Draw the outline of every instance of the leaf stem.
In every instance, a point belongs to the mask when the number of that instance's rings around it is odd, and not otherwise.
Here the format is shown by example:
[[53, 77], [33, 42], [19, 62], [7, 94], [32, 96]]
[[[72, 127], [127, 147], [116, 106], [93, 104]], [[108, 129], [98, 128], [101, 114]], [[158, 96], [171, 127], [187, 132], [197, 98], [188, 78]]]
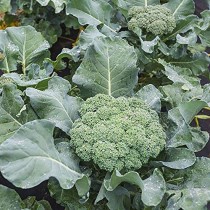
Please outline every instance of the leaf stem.
[[148, 7], [147, 0], [145, 0], [145, 7], [147, 7], [147, 5]]

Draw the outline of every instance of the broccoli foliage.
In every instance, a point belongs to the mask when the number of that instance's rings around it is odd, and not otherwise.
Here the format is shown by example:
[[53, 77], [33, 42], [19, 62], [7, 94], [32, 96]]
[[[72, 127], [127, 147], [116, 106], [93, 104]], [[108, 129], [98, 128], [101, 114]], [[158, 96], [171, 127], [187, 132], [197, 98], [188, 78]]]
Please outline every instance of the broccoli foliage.
[[14, 83], [13, 79], [4, 77], [0, 77], [0, 88], [1, 88], [5, 85], [9, 84]]
[[92, 161], [102, 169], [109, 171], [114, 169], [121, 170], [135, 170], [141, 168], [142, 164], [147, 163], [150, 157], [155, 158], [164, 147], [166, 137], [162, 127], [159, 122], [159, 118], [157, 113], [149, 108], [141, 99], [135, 98], [126, 98], [122, 97], [116, 98], [107, 95], [99, 94], [86, 100], [81, 107], [80, 112], [81, 118], [74, 122], [71, 132], [71, 143], [77, 155], [84, 161]]
[[154, 6], [146, 6], [148, 7], [136, 6], [132, 7], [129, 9], [128, 16], [130, 17], [130, 21], [128, 23], [128, 28], [133, 31], [137, 28], [145, 29], [147, 31], [145, 32], [150, 32], [155, 35], [161, 35], [171, 33], [176, 26], [176, 21], [170, 9], [167, 8], [161, 5], [156, 5]]

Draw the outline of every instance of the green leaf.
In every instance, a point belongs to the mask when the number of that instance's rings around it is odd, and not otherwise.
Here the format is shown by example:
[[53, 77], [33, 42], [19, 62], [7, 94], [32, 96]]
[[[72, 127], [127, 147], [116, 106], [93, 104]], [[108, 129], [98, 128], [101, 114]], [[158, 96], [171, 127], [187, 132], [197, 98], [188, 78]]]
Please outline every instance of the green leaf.
[[70, 190], [62, 189], [60, 186], [58, 182], [54, 179], [50, 179], [48, 184], [48, 188], [51, 196], [52, 197], [55, 199], [57, 203], [65, 207], [70, 210], [84, 210], [95, 209], [89, 199], [86, 203], [81, 202], [84, 200], [86, 201], [87, 199], [86, 200], [78, 196], [78, 192], [77, 192], [76, 188], [68, 189]]
[[[117, 186], [116, 188], [111, 191], [107, 191], [103, 184], [102, 185], [96, 199], [94, 204], [96, 205], [96, 203], [97, 203], [105, 198], [109, 201], [108, 202], [107, 205], [110, 210], [114, 209], [119, 210], [126, 210], [131, 208], [130, 193], [127, 189], [121, 186]], [[104, 210], [107, 208], [101, 208]]]
[[1, 196], [0, 205], [0, 209], [11, 210], [15, 209], [16, 210], [22, 210], [21, 205], [21, 199], [18, 194], [17, 194], [15, 190], [11, 189], [8, 188], [2, 185], [0, 185], [0, 198]]
[[184, 103], [179, 105], [178, 107], [173, 109], [168, 112], [169, 119], [175, 124], [173, 124], [168, 126], [167, 132], [169, 140], [167, 143], [168, 148], [169, 147], [177, 147], [185, 145], [191, 150], [195, 152], [199, 151], [205, 146], [208, 141], [209, 137], [208, 133], [204, 131], [201, 131], [200, 128], [193, 128], [189, 126], [189, 124], [192, 120], [195, 115], [204, 107], [206, 106], [206, 103], [202, 101], [192, 101], [190, 102]]
[[201, 43], [205, 45], [205, 46], [209, 46], [210, 44], [210, 38], [209, 40], [210, 34], [210, 28], [206, 30], [201, 32], [199, 35], [200, 40], [201, 38]]
[[[202, 110], [201, 109], [208, 105], [205, 102], [201, 101], [192, 101], [190, 102], [184, 103], [179, 105], [177, 108], [179, 111], [179, 112], [183, 118], [186, 123], [191, 123], [191, 122], [197, 113], [198, 113]], [[169, 111], [169, 116], [171, 116], [172, 110]]]
[[32, 197], [29, 197], [23, 201], [22, 208], [23, 209], [24, 207], [24, 210], [26, 209], [35, 210], [52, 210], [50, 204], [49, 205], [48, 201], [43, 200], [39, 201], [36, 201], [36, 197], [34, 196], [30, 196]]
[[204, 84], [203, 90], [203, 94], [201, 100], [207, 103], [209, 107], [210, 105], [210, 84], [206, 84], [205, 86]]
[[78, 46], [82, 49], [85, 50], [91, 45], [93, 44], [95, 40], [99, 37], [105, 37], [105, 35], [100, 32], [97, 28], [96, 26], [88, 25], [85, 29], [85, 30], [80, 33]]
[[191, 167], [183, 171], [180, 171], [181, 174], [185, 174], [185, 180], [182, 186], [188, 187], [201, 188], [209, 189], [210, 191], [210, 181], [209, 183], [210, 177], [209, 175], [210, 171], [210, 159], [205, 157], [201, 157], [201, 158], [198, 157], [195, 164]]
[[137, 185], [138, 187], [142, 189], [143, 187], [143, 181], [137, 172], [132, 171], [127, 173], [123, 175], [121, 175], [119, 171], [115, 170], [112, 174], [110, 178], [111, 179], [105, 179], [104, 181], [104, 185], [107, 191], [112, 191], [119, 185], [123, 182], [126, 182]]
[[196, 44], [197, 40], [197, 34], [193, 31], [191, 32], [185, 36], [179, 34], [178, 33], [176, 37], [177, 43], [184, 45], [187, 45], [192, 46]]
[[88, 97], [93, 96], [99, 93], [105, 94], [116, 97], [126, 95], [131, 95], [134, 87], [137, 81], [138, 70], [136, 66], [137, 58], [136, 54], [133, 47], [132, 47], [125, 41], [120, 38], [110, 38], [99, 38], [89, 47], [81, 64], [75, 73], [73, 77], [73, 82], [77, 84], [80, 88], [84, 97]]
[[141, 36], [140, 39], [141, 43], [141, 47], [143, 50], [144, 51], [147, 53], [152, 53], [154, 51], [154, 47], [158, 44], [158, 42], [160, 39], [158, 36], [151, 41], [145, 41], [141, 39]]
[[154, 206], [158, 205], [161, 201], [166, 189], [164, 179], [161, 173], [156, 168], [153, 173], [150, 177], [143, 181], [137, 172], [132, 171], [127, 173], [123, 175], [120, 174], [120, 172], [115, 170], [112, 174], [110, 178], [111, 179], [105, 179], [104, 182], [104, 186], [107, 191], [112, 191], [123, 182], [125, 182], [138, 186], [142, 191], [142, 200], [146, 206]]
[[0, 60], [0, 69], [8, 73], [17, 69], [17, 64], [18, 52], [19, 50], [17, 46], [10, 41], [8, 36], [6, 32], [2, 30], [0, 32], [0, 51], [2, 54], [3, 59]]
[[55, 8], [55, 13], [58, 13], [62, 11], [64, 7], [64, 4], [67, 2], [64, 0], [35, 0], [39, 3], [41, 4], [39, 5], [46, 6], [49, 4]]
[[116, 30], [117, 26], [111, 23], [111, 21], [113, 10], [112, 6], [106, 1], [102, 0], [97, 1], [91, 0], [79, 0], [81, 1], [76, 0], [72, 0], [67, 3], [66, 11], [67, 15], [70, 14], [78, 18], [79, 23], [82, 25], [86, 25], [86, 24], [94, 26], [103, 25], [103, 29], [109, 33], [111, 32], [112, 33], [116, 34]]
[[193, 73], [195, 76], [199, 76], [203, 74], [208, 73], [208, 67], [210, 63], [210, 59], [207, 53], [198, 53], [200, 52], [196, 53], [192, 56], [191, 57], [187, 56], [182, 58], [177, 61], [174, 61], [168, 62], [173, 65], [191, 69]]
[[68, 58], [71, 62], [73, 60], [74, 62], [78, 62], [79, 60], [79, 58], [81, 50], [79, 46], [76, 46], [71, 49], [65, 48], [62, 49], [61, 53], [57, 56], [55, 61], [53, 61], [50, 59], [46, 59], [47, 61], [53, 65], [54, 69], [59, 71], [65, 69], [67, 66], [65, 62], [63, 60], [64, 58]]
[[207, 47], [208, 46], [210, 45], [210, 37], [209, 39], [210, 31], [210, 10], [203, 10], [205, 11], [201, 12], [202, 20], [201, 25], [198, 25], [198, 28], [195, 28], [199, 31], [197, 32], [198, 34], [202, 44]]
[[115, 3], [119, 9], [120, 8], [121, 8], [124, 15], [127, 16], [128, 11], [130, 7], [135, 6], [142, 6], [155, 5], [160, 4], [160, 0], [112, 0], [114, 4]]
[[196, 159], [195, 153], [190, 150], [185, 148], [168, 148], [166, 151], [166, 159], [163, 161], [158, 161], [158, 162], [167, 167], [174, 169], [183, 169], [187, 168], [191, 166], [195, 163]]
[[[30, 87], [37, 87], [35, 88], [40, 89], [40, 86], [43, 86], [44, 83], [46, 87], [49, 80], [50, 78], [52, 78], [47, 75], [39, 76], [41, 77], [37, 78], [34, 75], [33, 77], [35, 78], [30, 78], [29, 76], [25, 76], [21, 74], [16, 73], [12, 72], [14, 73], [6, 73], [2, 75], [2, 77], [9, 78], [13, 80], [16, 85], [23, 88]], [[43, 74], [46, 73], [46, 70], [42, 70], [38, 69], [40, 70], [40, 74], [43, 73]], [[31, 68], [33, 65], [32, 63]], [[39, 69], [39, 66], [38, 67]]]
[[130, 209], [130, 194], [128, 190], [127, 189], [120, 186], [117, 187], [117, 188], [110, 192], [111, 191], [106, 191], [105, 196], [108, 201], [107, 206], [108, 206], [110, 210], [126, 210]]
[[[50, 122], [46, 120], [36, 120], [27, 123], [20, 128], [14, 135], [5, 141], [0, 145], [0, 169], [4, 177], [16, 186], [22, 188], [30, 188], [36, 186], [42, 182], [52, 177], [56, 178], [63, 189], [69, 189], [73, 187], [78, 180], [83, 179], [89, 183], [88, 179], [85, 175], [81, 173], [79, 167], [75, 167], [74, 160], [73, 158], [67, 163], [56, 149], [54, 144], [53, 133], [54, 129], [54, 125]], [[90, 189], [85, 189], [87, 192]], [[71, 166], [73, 162], [74, 167]]]
[[53, 77], [48, 83], [48, 89], [42, 91], [32, 88], [27, 88], [26, 90], [26, 94], [30, 99], [31, 106], [33, 107], [35, 111], [41, 119], [45, 119], [49, 120], [54, 123], [59, 128], [65, 132], [68, 133], [71, 128], [74, 121], [79, 117], [78, 112], [79, 108], [80, 110], [81, 99], [73, 97], [68, 95], [68, 93], [71, 87], [69, 82], [66, 80], [59, 77]]
[[194, 76], [191, 71], [190, 69], [182, 68], [175, 66], [169, 64], [164, 61], [165, 60], [159, 59], [158, 62], [164, 66], [165, 70], [163, 73], [167, 76], [169, 80], [173, 81], [175, 83], [179, 83], [183, 84], [182, 89], [185, 90], [190, 90], [197, 86], [198, 87], [200, 87], [200, 80], [199, 78]]
[[195, 164], [191, 167], [187, 169], [181, 171], [175, 176], [179, 177], [183, 177], [185, 179], [184, 180], [181, 186], [177, 189], [172, 190], [174, 189], [168, 191], [168, 194], [171, 195], [170, 199], [169, 199], [167, 208], [165, 209], [169, 210], [174, 209], [174, 210], [179, 209], [192, 210], [190, 209], [202, 210], [207, 209], [207, 204], [210, 200], [210, 175], [209, 177], [210, 171], [210, 159], [208, 158], [203, 157], [201, 158], [197, 158], [197, 160]]
[[160, 99], [162, 98], [162, 94], [160, 92], [154, 85], [150, 84], [148, 85], [147, 85], [140, 89], [136, 94], [136, 96], [144, 100], [150, 107], [152, 109], [157, 110], [155, 111], [160, 112], [161, 108], [161, 101]]
[[[170, 105], [169, 109], [172, 108], [179, 106], [179, 104], [186, 102], [193, 101], [191, 100], [201, 99], [201, 98], [203, 94], [203, 90], [200, 84], [198, 87], [197, 85], [193, 86], [194, 87], [190, 89], [186, 88], [186, 85], [182, 83], [174, 83], [171, 85], [166, 85], [159, 88], [163, 96], [164, 101], [168, 102]], [[203, 98], [202, 101], [205, 101]]]
[[174, 16], [177, 18], [179, 18], [181, 16], [187, 16], [193, 14], [195, 10], [195, 4], [193, 0], [179, 0], [173, 1], [175, 0], [169, 0], [169, 2], [165, 4], [164, 5], [172, 11]]
[[35, 63], [39, 65], [42, 65], [44, 58], [48, 57], [49, 55], [48, 49], [50, 46], [46, 40], [44, 40], [43, 36], [32, 27], [30, 26], [23, 26], [21, 27], [12, 27], [8, 28], [4, 31], [0, 31], [0, 37], [2, 37], [0, 40], [0, 50], [2, 51], [5, 58], [4, 59], [0, 64], [0, 68], [8, 72], [17, 70], [17, 64], [21, 64], [23, 74], [26, 74], [27, 69], [31, 64]]
[[[166, 35], [163, 39], [164, 44], [167, 40], [170, 40], [175, 39], [178, 34], [186, 33], [187, 31], [195, 29], [194, 28], [196, 24], [197, 26], [197, 16], [193, 15], [190, 15], [186, 17], [181, 17], [178, 21], [177, 19], [177, 23], [176, 27], [171, 34]], [[177, 2], [179, 1], [176, 1], [173, 3]], [[173, 1], [174, 0], [170, 1], [173, 2]], [[188, 7], [187, 8], [188, 10]]]
[[18, 116], [18, 115], [23, 107], [24, 106], [24, 102], [21, 97], [21, 92], [18, 91], [16, 86], [13, 84], [9, 85], [3, 87], [2, 97], [0, 99], [0, 128], [1, 126], [0, 133], [0, 143], [1, 143], [14, 134], [18, 128], [19, 129], [22, 125], [21, 120]]
[[166, 208], [166, 210], [180, 210], [178, 209], [190, 210], [194, 209], [199, 210], [207, 210], [207, 204], [210, 200], [210, 190], [206, 190], [197, 188], [185, 188], [185, 189], [178, 191], [170, 191], [171, 195], [172, 193], [173, 195], [168, 201], [168, 205]]
[[1, 0], [0, 5], [0, 13], [8, 12], [11, 8], [10, 3], [11, 5], [10, 0]]
[[166, 188], [165, 181], [160, 171], [156, 169], [155, 169], [153, 173], [150, 177], [143, 181], [142, 198], [143, 203], [148, 206], [157, 206], [161, 201], [166, 191]]

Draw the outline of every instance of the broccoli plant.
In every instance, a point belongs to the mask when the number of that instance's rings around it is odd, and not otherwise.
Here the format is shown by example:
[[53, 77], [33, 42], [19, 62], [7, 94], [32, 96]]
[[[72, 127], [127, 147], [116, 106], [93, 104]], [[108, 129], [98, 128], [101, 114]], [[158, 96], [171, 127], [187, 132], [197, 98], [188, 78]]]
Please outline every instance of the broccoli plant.
[[128, 23], [128, 28], [135, 31], [136, 28], [145, 29], [148, 33], [150, 32], [155, 35], [159, 35], [168, 34], [172, 32], [176, 26], [176, 21], [170, 9], [169, 9], [164, 6], [160, 5], [157, 5], [153, 6], [146, 6], [148, 7], [137, 6], [131, 7], [128, 12], [128, 17], [129, 15], [130, 20]]
[[[0, 209], [57, 210], [146, 210], [179, 210], [206, 210], [210, 197], [210, 157], [199, 157], [209, 141], [209, 133], [203, 128], [203, 121], [209, 119], [208, 113], [210, 105], [209, 65], [210, 61], [209, 54], [205, 52], [210, 46], [210, 13], [209, 8], [196, 16], [194, 0], [98, 0], [53, 0], [43, 1], [39, 0], [27, 1], [2, 0], [0, 6], [0, 98]], [[57, 49], [58, 45], [64, 49]]]
[[100, 167], [100, 168], [111, 172], [115, 169], [120, 171], [123, 169], [126, 171], [139, 169], [142, 165], [147, 163], [150, 158], [156, 158], [165, 145], [166, 136], [160, 123], [157, 113], [149, 108], [142, 99], [134, 98], [126, 98], [120, 97], [116, 99], [110, 96], [99, 94], [91, 98], [90, 98], [82, 105], [80, 110], [81, 118], [75, 121], [71, 130], [70, 137], [71, 135], [71, 143], [77, 154], [84, 161], [92, 161]]

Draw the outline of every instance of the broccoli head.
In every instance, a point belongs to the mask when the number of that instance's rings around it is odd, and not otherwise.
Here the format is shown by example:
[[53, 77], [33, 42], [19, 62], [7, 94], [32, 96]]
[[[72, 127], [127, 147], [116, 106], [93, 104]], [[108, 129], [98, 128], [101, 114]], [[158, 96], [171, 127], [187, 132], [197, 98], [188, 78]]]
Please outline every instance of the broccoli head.
[[156, 5], [154, 6], [149, 6], [145, 7], [139, 6], [135, 6], [130, 8], [128, 14], [130, 20], [128, 23], [128, 29], [134, 31], [136, 27], [137, 28], [145, 29], [147, 31], [145, 32], [150, 32], [155, 35], [161, 35], [171, 33], [176, 26], [176, 21], [170, 9], [167, 8], [161, 5]]
[[121, 170], [135, 170], [141, 168], [142, 164], [148, 163], [149, 158], [155, 158], [165, 146], [165, 142], [166, 136], [160, 123], [158, 115], [155, 111], [150, 109], [141, 99], [135, 98], [127, 98], [123, 97], [115, 98], [111, 96], [99, 94], [86, 100], [81, 107], [80, 112], [81, 117], [74, 122], [71, 132], [71, 143], [77, 155], [84, 161], [92, 161], [102, 169], [109, 171], [114, 169]]

